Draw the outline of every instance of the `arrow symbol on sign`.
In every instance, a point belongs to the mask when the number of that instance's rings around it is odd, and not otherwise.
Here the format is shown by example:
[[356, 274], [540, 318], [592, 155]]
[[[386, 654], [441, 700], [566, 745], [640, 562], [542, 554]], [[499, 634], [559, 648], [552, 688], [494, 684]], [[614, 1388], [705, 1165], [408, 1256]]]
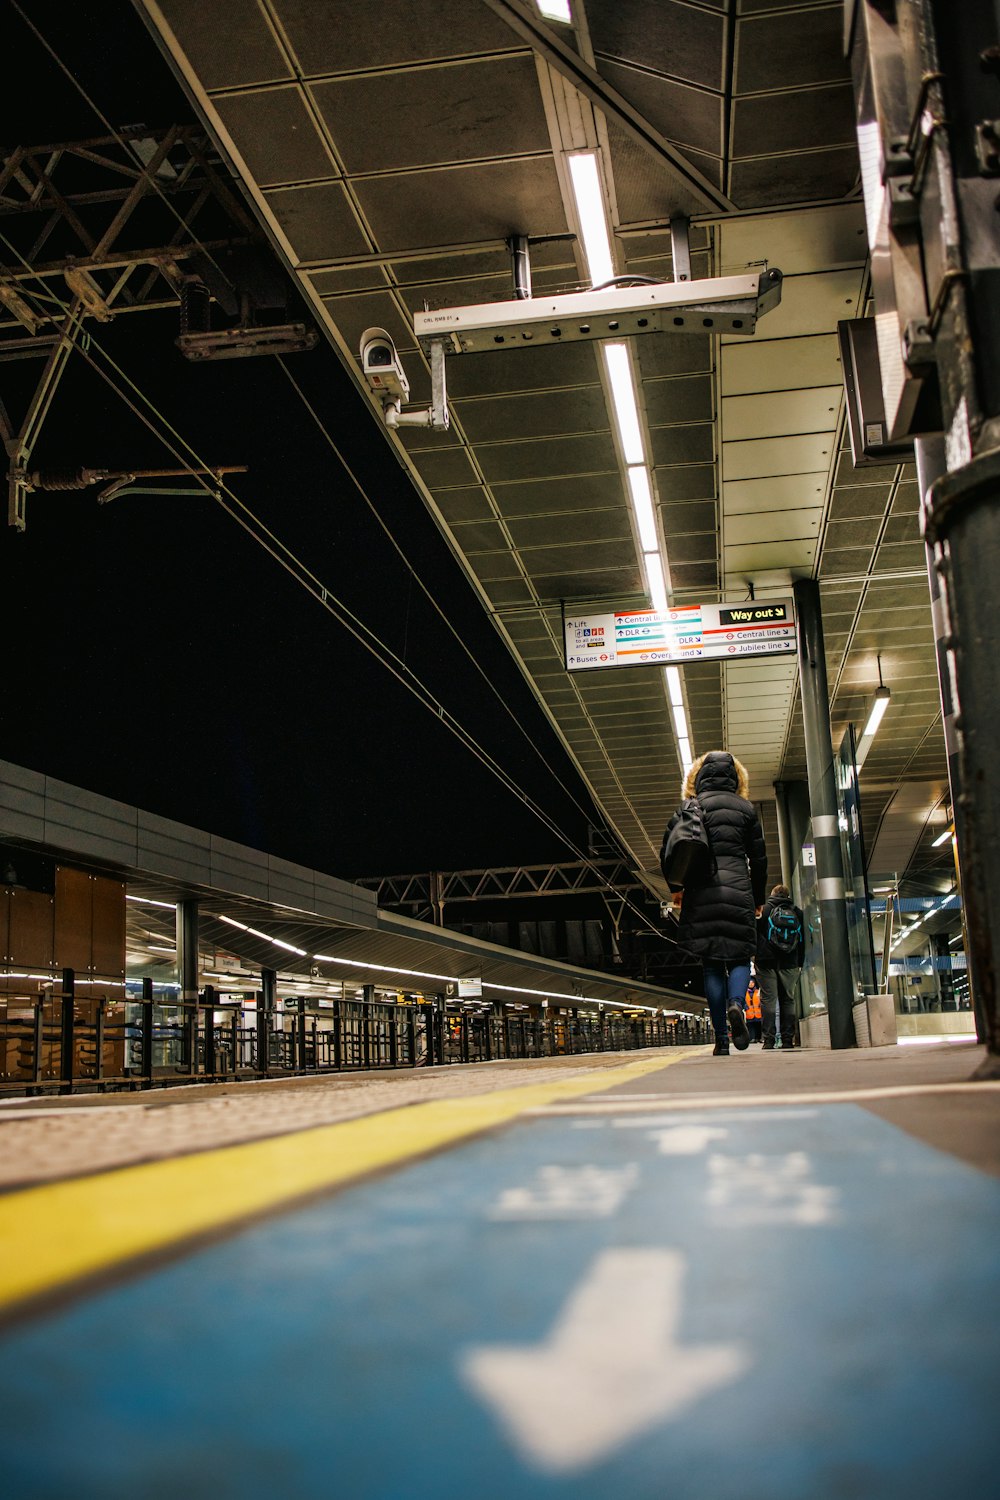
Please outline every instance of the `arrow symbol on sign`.
[[547, 1341], [536, 1345], [474, 1347], [463, 1356], [462, 1370], [468, 1384], [495, 1412], [521, 1454], [537, 1467], [555, 1473], [581, 1469], [601, 1459], [643, 1430], [677, 1417], [714, 1390], [740, 1379], [751, 1361], [739, 1344], [683, 1346], [677, 1341], [686, 1258], [676, 1251], [617, 1249], [601, 1254], [566, 1302]]

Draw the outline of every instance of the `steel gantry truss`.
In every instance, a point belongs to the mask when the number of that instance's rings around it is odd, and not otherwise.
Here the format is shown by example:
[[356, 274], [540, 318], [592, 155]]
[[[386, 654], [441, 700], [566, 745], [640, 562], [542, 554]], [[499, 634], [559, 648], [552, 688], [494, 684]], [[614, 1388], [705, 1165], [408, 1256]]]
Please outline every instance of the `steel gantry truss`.
[[69, 358], [83, 338], [85, 318], [104, 323], [121, 314], [180, 306], [195, 256], [199, 273], [209, 266], [225, 281], [224, 256], [260, 238], [258, 229], [213, 162], [214, 149], [201, 128], [176, 125], [158, 132], [139, 125], [89, 139], [10, 148], [0, 152], [0, 362], [42, 357], [46, 364], [23, 413], [17, 420], [0, 400], [0, 435], [9, 458], [9, 524], [23, 531], [31, 456]]
[[443, 924], [443, 910], [448, 903], [477, 902], [556, 896], [565, 894], [619, 897], [626, 892], [648, 894], [625, 862], [618, 860], [591, 861], [525, 865], [499, 868], [360, 878], [353, 883], [374, 891], [379, 907], [407, 909], [414, 915]]

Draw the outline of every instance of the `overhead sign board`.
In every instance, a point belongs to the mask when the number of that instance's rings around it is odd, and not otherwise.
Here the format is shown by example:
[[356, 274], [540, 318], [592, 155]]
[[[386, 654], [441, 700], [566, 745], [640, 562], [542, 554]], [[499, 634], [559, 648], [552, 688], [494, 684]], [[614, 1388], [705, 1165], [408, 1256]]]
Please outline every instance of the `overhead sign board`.
[[727, 660], [795, 652], [796, 645], [793, 600], [792, 599], [678, 606], [665, 612], [650, 610], [581, 615], [568, 610], [564, 618], [566, 667], [570, 671], [603, 668], [691, 662], [701, 660]]

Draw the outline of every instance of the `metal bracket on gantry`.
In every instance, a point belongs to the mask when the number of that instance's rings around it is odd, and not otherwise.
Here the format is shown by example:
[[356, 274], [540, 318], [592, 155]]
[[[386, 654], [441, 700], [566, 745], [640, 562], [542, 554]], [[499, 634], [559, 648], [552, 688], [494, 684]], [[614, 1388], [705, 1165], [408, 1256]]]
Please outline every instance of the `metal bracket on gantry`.
[[56, 340], [50, 349], [42, 375], [39, 380], [25, 416], [16, 434], [5, 411], [0, 411], [0, 426], [9, 461], [8, 482], [8, 524], [20, 531], [26, 529], [26, 501], [30, 486], [27, 470], [33, 450], [72, 350], [81, 335], [85, 310], [79, 298], [75, 298]]
[[374, 327], [363, 332], [360, 343], [360, 356], [362, 371], [372, 392], [379, 401], [385, 426], [394, 429], [403, 426], [417, 426], [445, 432], [449, 426], [445, 369], [445, 341], [441, 339], [426, 340], [425, 348], [430, 360], [432, 387], [431, 404], [427, 407], [411, 410], [404, 410], [409, 397], [410, 386], [392, 338], [385, 329]]
[[[209, 468], [193, 465], [188, 468], [167, 468], [123, 470], [82, 468], [65, 470], [39, 470], [23, 474], [21, 481], [28, 492], [57, 492], [80, 491], [98, 484], [104, 485], [96, 497], [99, 504], [106, 504], [114, 500], [136, 495], [177, 498], [209, 496], [218, 500], [221, 494], [218, 484], [225, 474], [247, 472], [247, 465], [222, 465]], [[198, 479], [215, 480], [216, 486], [206, 483], [194, 488], [182, 488], [178, 486], [152, 486], [148, 481], [158, 479]]]
[[414, 336], [425, 351], [443, 341], [448, 354], [484, 352], [573, 342], [623, 338], [654, 332], [753, 335], [758, 319], [781, 301], [782, 273], [777, 269], [752, 269], [740, 275], [692, 280], [687, 220], [676, 218], [670, 222], [674, 273], [672, 281], [654, 281], [626, 273], [590, 290], [532, 297], [526, 236], [515, 236], [509, 241], [514, 259], [515, 299], [507, 301], [424, 311], [414, 315]]

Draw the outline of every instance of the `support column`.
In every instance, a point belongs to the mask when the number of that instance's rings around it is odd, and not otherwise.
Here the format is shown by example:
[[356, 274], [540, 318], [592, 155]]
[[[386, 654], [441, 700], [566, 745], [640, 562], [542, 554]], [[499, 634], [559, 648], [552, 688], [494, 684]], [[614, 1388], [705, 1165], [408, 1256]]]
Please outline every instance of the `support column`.
[[781, 878], [782, 883], [791, 889], [795, 862], [792, 851], [785, 783], [779, 781], [774, 783]]
[[[956, 832], [956, 877], [964, 908], [962, 858], [968, 835], [965, 800], [962, 795], [956, 692], [950, 648], [952, 641], [945, 596], [942, 584], [943, 561], [935, 558], [935, 548], [925, 536], [925, 546], [933, 627], [952, 813]], [[914, 447], [922, 509], [927, 504], [932, 485], [947, 473], [944, 436], [917, 437]], [[989, 1032], [988, 1020], [983, 1010], [980, 987], [973, 970], [974, 960], [970, 944], [966, 944], [966, 958], [978, 1041], [987, 1042]]]
[[183, 1021], [187, 1047], [189, 1068], [192, 1075], [198, 1073], [198, 1059], [200, 1024], [199, 1003], [199, 963], [198, 958], [199, 910], [198, 901], [189, 899], [177, 902], [175, 910], [175, 925], [178, 981], [180, 985], [179, 997], [183, 1008]]
[[856, 1046], [853, 1018], [854, 991], [849, 942], [842, 849], [837, 814], [837, 795], [829, 711], [829, 700], [818, 582], [803, 578], [794, 583], [798, 658], [811, 815], [814, 840], [831, 1044], [835, 1050]]
[[176, 942], [178, 973], [181, 1000], [186, 1004], [196, 1001], [198, 997], [199, 965], [198, 958], [199, 922], [199, 904], [197, 900], [190, 899], [179, 901], [176, 906]]
[[955, 720], [960, 754], [960, 792], [955, 804], [969, 964], [977, 1027], [989, 1053], [976, 1077], [1000, 1077], [1000, 986], [996, 967], [1000, 959], [1000, 789], [996, 769], [1000, 700], [997, 694], [996, 644], [1000, 638], [1000, 602], [992, 560], [1000, 554], [1000, 446], [934, 482], [924, 502], [924, 535], [933, 548], [943, 591], [948, 627], [948, 654], [958, 710]]
[[277, 1001], [276, 991], [277, 973], [273, 968], [261, 967], [261, 989], [259, 993], [257, 1025], [258, 1067], [259, 1071], [265, 1074], [269, 1071], [271, 1056], [271, 1035], [274, 1024]]

